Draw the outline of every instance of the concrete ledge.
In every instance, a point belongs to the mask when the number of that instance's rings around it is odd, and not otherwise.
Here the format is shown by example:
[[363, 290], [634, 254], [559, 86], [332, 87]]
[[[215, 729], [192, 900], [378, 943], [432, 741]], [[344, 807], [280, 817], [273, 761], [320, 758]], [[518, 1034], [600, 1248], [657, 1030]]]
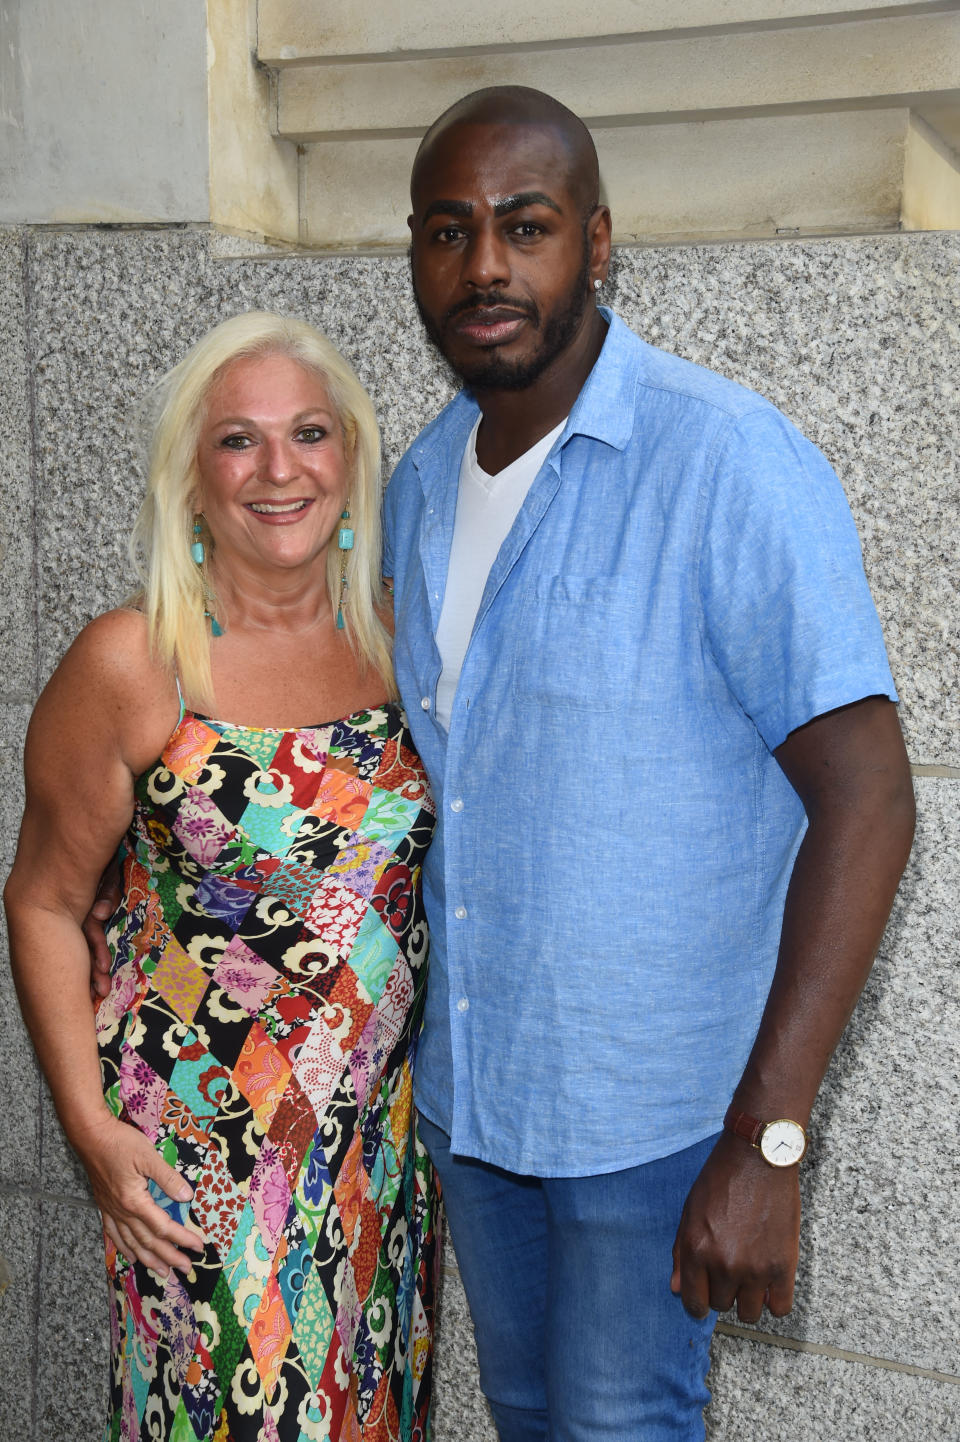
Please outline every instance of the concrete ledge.
[[597, 34], [599, 19], [604, 37], [683, 33], [692, 30], [722, 31], [731, 27], [756, 28], [802, 23], [819, 23], [827, 17], [840, 22], [883, 14], [895, 16], [942, 7], [926, 4], [890, 4], [883, 0], [747, 0], [686, 0], [608, 0], [600, 17], [574, 0], [553, 0], [550, 6], [523, 12], [510, 0], [487, 0], [473, 9], [437, 7], [432, 0], [408, 0], [392, 6], [358, 6], [350, 0], [336, 0], [318, 7], [309, 0], [259, 0], [258, 58], [272, 67], [309, 59], [321, 60], [433, 53], [471, 47], [515, 46], [580, 40]]
[[446, 106], [473, 90], [490, 85], [525, 85], [547, 90], [592, 125], [602, 126], [615, 116], [619, 124], [719, 118], [726, 114], [778, 113], [798, 107], [820, 108], [915, 105], [960, 102], [960, 13], [947, 12], [868, 21], [838, 29], [832, 26], [715, 35], [667, 41], [635, 41], [551, 50], [407, 61], [399, 70], [396, 61], [353, 64], [303, 65], [281, 69], [278, 77], [278, 134], [300, 142], [424, 130]]

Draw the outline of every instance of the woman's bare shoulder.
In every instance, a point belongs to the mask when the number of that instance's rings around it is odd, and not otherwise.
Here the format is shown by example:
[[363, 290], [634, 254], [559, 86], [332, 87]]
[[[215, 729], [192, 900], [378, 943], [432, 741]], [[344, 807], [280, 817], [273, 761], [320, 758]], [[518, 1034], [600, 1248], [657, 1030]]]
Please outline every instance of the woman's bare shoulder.
[[145, 615], [125, 606], [102, 614], [85, 626], [68, 649], [46, 687], [37, 708], [38, 715], [51, 714], [60, 724], [98, 729], [106, 740], [110, 736], [135, 771], [143, 753], [155, 757], [176, 721], [178, 702], [175, 677], [153, 655]]
[[101, 614], [84, 626], [66, 652], [60, 667], [78, 667], [99, 672], [106, 683], [142, 682], [151, 677], [159, 678], [165, 673], [152, 653], [147, 620], [143, 613], [132, 608], [120, 607]]

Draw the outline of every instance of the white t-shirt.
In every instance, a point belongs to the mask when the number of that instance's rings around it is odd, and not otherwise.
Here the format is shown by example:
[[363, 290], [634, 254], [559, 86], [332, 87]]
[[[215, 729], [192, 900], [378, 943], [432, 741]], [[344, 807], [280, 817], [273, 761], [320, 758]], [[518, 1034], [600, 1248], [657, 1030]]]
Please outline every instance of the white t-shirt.
[[442, 662], [436, 701], [436, 717], [448, 731], [452, 707], [465, 655], [491, 567], [546, 456], [565, 425], [563, 421], [517, 459], [493, 477], [481, 469], [476, 458], [476, 440], [480, 422], [479, 416], [466, 444], [460, 470], [456, 515], [443, 603], [436, 638]]

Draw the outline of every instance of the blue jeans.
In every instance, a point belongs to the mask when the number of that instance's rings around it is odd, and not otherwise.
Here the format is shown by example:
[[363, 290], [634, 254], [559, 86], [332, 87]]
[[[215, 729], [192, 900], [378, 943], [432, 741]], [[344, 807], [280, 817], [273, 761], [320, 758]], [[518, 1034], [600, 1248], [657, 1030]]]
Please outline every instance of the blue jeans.
[[680, 1153], [635, 1168], [588, 1178], [540, 1179], [515, 1175], [484, 1163], [451, 1155], [448, 1135], [421, 1116], [420, 1133], [439, 1173], [452, 1237], [475, 1326], [481, 1381], [502, 1442], [700, 1442], [704, 1437], [703, 1409], [710, 1397], [705, 1383], [715, 1314], [699, 1322], [691, 1317], [669, 1287], [673, 1243], [686, 1195], [715, 1141], [714, 1136]]

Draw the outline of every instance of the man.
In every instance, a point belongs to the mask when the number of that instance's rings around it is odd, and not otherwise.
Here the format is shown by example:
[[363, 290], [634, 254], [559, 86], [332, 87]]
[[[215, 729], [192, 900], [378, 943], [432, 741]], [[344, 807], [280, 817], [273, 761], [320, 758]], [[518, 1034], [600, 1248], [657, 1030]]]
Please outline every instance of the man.
[[417, 744], [431, 774], [440, 820], [423, 878], [431, 932], [431, 979], [416, 1081], [424, 1135], [438, 1168], [477, 1335], [482, 1381], [502, 1442], [702, 1439], [709, 1342], [716, 1310], [736, 1306], [743, 1321], [790, 1310], [799, 1242], [798, 1164], [813, 1098], [872, 961], [911, 842], [914, 804], [890, 675], [843, 492], [822, 456], [758, 395], [647, 346], [593, 299], [608, 273], [611, 217], [598, 200], [597, 158], [587, 128], [554, 99], [520, 87], [469, 95], [439, 118], [421, 144], [412, 175], [412, 276], [425, 327], [466, 387], [407, 452], [387, 489], [386, 566], [395, 586], [397, 676]]
[[743, 1321], [790, 1310], [799, 1242], [798, 1162], [815, 1093], [872, 961], [913, 836], [913, 799], [892, 684], [845, 500], [823, 457], [759, 396], [646, 346], [592, 300], [607, 275], [611, 233], [589, 132], [568, 110], [540, 92], [507, 87], [469, 95], [439, 118], [421, 143], [412, 174], [412, 277], [422, 321], [466, 389], [412, 445], [387, 488], [387, 569], [395, 584], [397, 676], [417, 744], [431, 774], [441, 823], [423, 877], [432, 937], [431, 980], [416, 1082], [425, 1138], [442, 1176], [453, 1238], [476, 1326], [482, 1381], [502, 1440], [700, 1438], [713, 1310], [737, 1306]]

